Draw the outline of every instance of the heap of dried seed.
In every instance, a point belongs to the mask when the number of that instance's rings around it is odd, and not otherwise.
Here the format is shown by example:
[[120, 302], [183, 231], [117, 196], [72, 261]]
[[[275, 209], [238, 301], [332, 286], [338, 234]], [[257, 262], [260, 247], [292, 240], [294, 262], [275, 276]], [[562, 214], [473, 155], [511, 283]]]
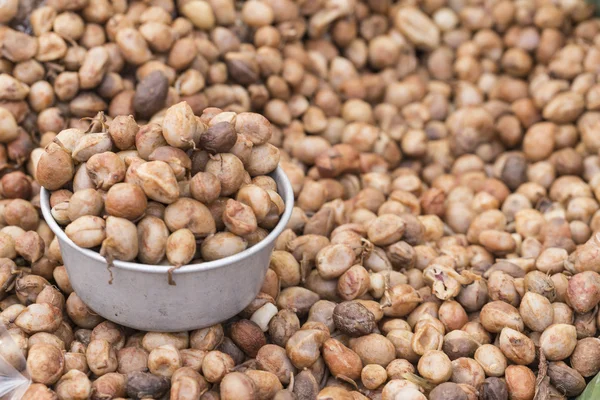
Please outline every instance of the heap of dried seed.
[[[546, 2], [499, 0], [489, 2], [357, 0], [142, 0], [49, 0], [45, 2], [8, 0], [0, 4], [0, 204], [0, 319], [22, 351], [34, 382], [23, 400], [107, 399], [444, 400], [543, 400], [576, 397], [600, 368], [600, 204], [600, 85], [598, 81], [600, 23], [584, 0]], [[84, 240], [99, 246], [115, 231], [139, 232], [147, 241], [106, 242], [105, 251], [115, 258], [135, 257], [146, 264], [163, 261], [165, 241], [190, 243], [207, 234], [175, 229], [182, 221], [166, 211], [179, 201], [204, 205], [231, 252], [241, 248], [240, 238], [260, 239], [235, 217], [247, 208], [229, 207], [218, 199], [228, 196], [252, 209], [257, 220], [270, 214], [263, 191], [273, 183], [267, 178], [220, 180], [207, 166], [224, 146], [252, 177], [251, 152], [263, 145], [258, 161], [280, 149], [280, 164], [292, 182], [296, 202], [290, 222], [278, 241], [260, 294], [241, 314], [229, 321], [205, 329], [179, 333], [135, 332], [104, 320], [83, 304], [70, 285], [55, 237], [39, 215], [39, 182], [53, 190], [53, 216], [71, 232], [103, 224], [105, 229], [90, 229]], [[269, 132], [262, 125], [239, 117], [259, 113], [272, 123]], [[177, 184], [157, 190], [166, 175]], [[2, 354], [22, 370], [20, 358]], [[106, 166], [117, 166], [118, 175], [107, 174]]]

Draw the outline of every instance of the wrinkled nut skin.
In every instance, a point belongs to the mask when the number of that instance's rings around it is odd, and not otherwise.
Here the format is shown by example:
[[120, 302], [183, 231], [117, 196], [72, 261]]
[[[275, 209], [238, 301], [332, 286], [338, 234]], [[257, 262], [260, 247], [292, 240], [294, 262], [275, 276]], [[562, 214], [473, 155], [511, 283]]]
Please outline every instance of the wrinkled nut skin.
[[33, 382], [47, 385], [51, 385], [57, 382], [63, 373], [64, 363], [64, 358], [60, 349], [52, 345], [39, 343], [32, 346], [28, 352], [27, 363], [27, 367], [33, 381]]
[[135, 139], [139, 129], [139, 127], [132, 115], [125, 116], [121, 115], [114, 118], [109, 127], [108, 132], [115, 146], [120, 150], [127, 150], [131, 148], [135, 145]]
[[218, 154], [212, 158], [207, 162], [205, 172], [213, 174], [221, 182], [221, 196], [229, 196], [236, 192], [240, 187], [243, 181], [244, 166], [240, 160], [235, 156], [228, 153]]
[[272, 130], [270, 122], [260, 114], [243, 112], [237, 115], [235, 121], [235, 130], [238, 134], [242, 134], [251, 141], [254, 145], [258, 146], [267, 143], [271, 137], [272, 133]]
[[58, 190], [73, 178], [74, 174], [74, 165], [70, 155], [67, 150], [55, 143], [52, 143], [48, 145], [38, 161], [36, 171], [36, 180], [44, 187], [49, 190]]
[[32, 383], [23, 395], [22, 400], [58, 400], [58, 395], [44, 384], [38, 383]]
[[126, 172], [126, 167], [124, 162], [119, 156], [112, 152], [105, 152], [101, 153], [95, 154], [88, 159], [86, 163], [86, 167], [88, 174], [96, 186], [97, 189], [108, 190], [115, 184], [124, 180]]
[[90, 369], [95, 375], [100, 376], [117, 370], [118, 366], [118, 362], [116, 352], [109, 342], [103, 339], [98, 339], [90, 341], [85, 352], [88, 365]]
[[535, 358], [535, 346], [532, 340], [523, 334], [510, 328], [506, 327], [500, 332], [499, 343], [499, 347], [505, 356], [511, 361], [520, 365], [527, 365], [533, 362]]
[[150, 372], [155, 375], [163, 376], [169, 378], [180, 368], [182, 367], [182, 361], [178, 351], [173, 345], [163, 345], [151, 351], [148, 357], [148, 367]]
[[336, 327], [339, 331], [352, 337], [358, 337], [366, 335], [372, 332], [376, 327], [375, 316], [364, 306], [357, 302], [350, 301], [337, 304], [333, 311], [333, 321]]
[[462, 390], [460, 386], [455, 383], [450, 382], [446, 382], [437, 386], [430, 392], [429, 397], [432, 400], [442, 400], [446, 399], [461, 400], [468, 400], [467, 394]]
[[227, 229], [238, 236], [246, 236], [256, 231], [257, 227], [257, 221], [253, 211], [249, 206], [231, 199], [227, 201], [222, 218]]
[[20, 313], [14, 322], [17, 327], [21, 328], [25, 333], [32, 334], [38, 332], [53, 332], [57, 330], [62, 322], [62, 314], [60, 309], [48, 303], [44, 303], [42, 304], [32, 304], [27, 307], [27, 309]]
[[131, 183], [138, 184], [144, 191], [147, 197], [153, 200], [166, 204], [170, 204], [176, 201], [179, 196], [179, 187], [173, 171], [168, 164], [162, 161], [151, 161], [139, 165], [136, 169]]
[[199, 131], [195, 117], [191, 108], [186, 102], [181, 102], [168, 108], [163, 119], [163, 135], [168, 144], [174, 147], [183, 149], [185, 150], [196, 146], [198, 142], [198, 136], [203, 132]]
[[55, 389], [59, 398], [83, 399], [87, 399], [91, 396], [92, 390], [92, 384], [87, 375], [80, 371], [76, 370], [71, 370], [61, 377], [61, 378], [56, 385]]
[[92, 383], [92, 400], [99, 400], [107, 398], [117, 398], [126, 396], [126, 376], [118, 373], [109, 373], [100, 377]]
[[234, 360], [228, 355], [219, 351], [210, 351], [205, 356], [202, 363], [202, 374], [208, 382], [215, 383], [219, 382], [231, 371], [234, 366]]
[[577, 396], [586, 388], [586, 381], [580, 373], [563, 362], [559, 361], [560, 362], [553, 362], [548, 364], [548, 375], [552, 384], [556, 387], [560, 387], [565, 391], [565, 395], [570, 396]]
[[170, 165], [178, 180], [184, 180], [191, 167], [191, 160], [183, 150], [169, 146], [163, 146], [155, 149], [148, 157], [150, 161], [162, 161], [166, 162]]
[[150, 124], [140, 126], [140, 127], [135, 137], [135, 146], [141, 158], [145, 160], [149, 160], [149, 156], [154, 150], [167, 144], [162, 132], [162, 128], [160, 125], [153, 123], [148, 123]]
[[196, 237], [205, 237], [215, 233], [216, 229], [215, 222], [208, 208], [203, 204], [193, 199], [185, 198], [180, 198], [168, 206], [165, 210], [164, 221], [171, 232], [185, 228], [190, 230]]

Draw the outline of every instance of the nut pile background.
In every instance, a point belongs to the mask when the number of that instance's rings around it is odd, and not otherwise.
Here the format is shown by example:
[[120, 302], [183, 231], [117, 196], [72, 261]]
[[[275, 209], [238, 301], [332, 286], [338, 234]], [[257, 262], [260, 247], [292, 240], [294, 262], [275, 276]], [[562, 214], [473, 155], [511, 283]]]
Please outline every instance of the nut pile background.
[[[600, 371], [600, 205], [600, 83], [600, 24], [585, 1], [434, 0], [393, 2], [385, 0], [253, 0], [237, 3], [230, 0], [48, 0], [44, 2], [9, 0], [0, 3], [0, 150], [1, 178], [0, 223], [0, 318], [24, 354], [34, 382], [23, 400], [143, 399], [410, 400], [539, 400], [568, 398], [580, 393], [589, 379]], [[281, 149], [281, 164], [295, 187], [296, 205], [288, 229], [279, 237], [261, 293], [237, 318], [211, 328], [174, 334], [135, 332], [105, 321], [84, 305], [70, 286], [55, 238], [39, 216], [39, 185], [31, 176], [51, 173], [39, 166], [46, 149], [61, 148], [62, 160], [73, 157], [53, 140], [67, 129], [89, 130], [92, 136], [134, 116], [140, 132], [166, 122], [168, 109], [184, 100], [198, 118], [208, 106], [235, 113], [260, 112], [272, 123], [270, 144]]]

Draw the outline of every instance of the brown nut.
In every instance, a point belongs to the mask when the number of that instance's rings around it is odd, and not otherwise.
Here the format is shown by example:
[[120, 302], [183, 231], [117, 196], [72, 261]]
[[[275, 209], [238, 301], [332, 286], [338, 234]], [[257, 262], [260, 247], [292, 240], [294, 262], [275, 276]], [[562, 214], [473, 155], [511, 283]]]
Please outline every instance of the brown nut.
[[241, 187], [244, 177], [244, 166], [238, 158], [232, 154], [225, 153], [223, 154], [218, 154], [212, 158], [207, 162], [205, 172], [213, 174], [220, 181], [221, 187], [220, 196], [229, 196], [235, 193]]
[[64, 363], [64, 358], [60, 349], [52, 345], [39, 343], [31, 347], [28, 352], [27, 363], [27, 367], [33, 381], [37, 383], [41, 383], [47, 385], [51, 385], [57, 382], [63, 373]]
[[507, 358], [516, 364], [527, 365], [534, 361], [535, 355], [535, 347], [533, 341], [523, 334], [513, 329], [506, 327], [500, 332], [499, 343], [499, 347]]
[[162, 161], [152, 161], [143, 163], [136, 168], [133, 177], [132, 183], [137, 184], [143, 189], [148, 198], [166, 204], [170, 204], [176, 201], [179, 196], [179, 187], [173, 171], [169, 165]]
[[86, 399], [90, 397], [92, 392], [92, 383], [84, 372], [76, 370], [70, 370], [62, 376], [60, 380], [57, 383], [55, 388], [59, 398], [82, 399]]
[[219, 232], [214, 235], [209, 236], [202, 242], [201, 249], [202, 258], [207, 261], [211, 261], [224, 258], [241, 252], [245, 250], [247, 246], [247, 242], [241, 237], [229, 232]]
[[156, 397], [160, 397], [167, 393], [169, 389], [170, 383], [168, 379], [162, 376], [153, 375], [153, 374], [145, 372], [134, 372], [127, 375], [127, 379], [126, 388], [127, 396], [135, 398]]
[[262, 346], [266, 345], [266, 339], [264, 334], [257, 324], [248, 320], [241, 320], [232, 324], [230, 333], [232, 341], [245, 353], [251, 357], [255, 357]]
[[236, 143], [238, 137], [231, 123], [224, 121], [225, 122], [220, 122], [210, 126], [208, 128], [199, 138], [199, 146], [210, 154], [227, 153]]
[[354, 301], [347, 301], [336, 305], [333, 314], [333, 319], [336, 329], [340, 330], [343, 333], [353, 337], [357, 337], [366, 335], [372, 332], [376, 328], [375, 317], [366, 307], [359, 303]]
[[138, 259], [143, 263], [154, 265], [158, 264], [165, 258], [167, 241], [169, 236], [169, 231], [163, 220], [157, 217], [149, 215], [140, 220], [137, 225], [138, 245]]
[[109, 342], [103, 339], [91, 340], [86, 349], [86, 357], [89, 368], [95, 375], [100, 376], [117, 370], [118, 366], [118, 362], [116, 352]]

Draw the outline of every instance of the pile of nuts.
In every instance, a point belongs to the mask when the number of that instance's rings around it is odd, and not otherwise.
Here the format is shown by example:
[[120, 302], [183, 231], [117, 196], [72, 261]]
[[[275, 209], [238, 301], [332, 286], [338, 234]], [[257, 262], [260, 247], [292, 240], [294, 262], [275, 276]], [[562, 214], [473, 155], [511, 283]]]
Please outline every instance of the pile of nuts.
[[267, 142], [271, 137], [271, 126], [266, 118], [256, 113], [246, 112], [238, 114], [207, 107], [199, 118], [185, 101], [168, 108], [163, 115], [140, 127], [131, 115], [114, 117], [107, 129], [102, 112], [86, 132], [73, 128], [62, 130], [45, 149], [32, 159], [37, 182], [51, 192], [50, 203], [52, 215], [59, 224], [66, 226], [65, 233], [77, 245], [84, 248], [100, 248], [100, 253], [108, 260], [138, 261], [148, 264], [166, 263], [176, 268], [191, 263], [221, 259], [240, 252], [264, 239], [277, 224], [286, 206], [277, 189], [277, 184], [269, 175], [279, 164], [279, 149]]
[[[195, 400], [552, 400], [576, 397], [600, 370], [600, 25], [586, 1], [344, 0], [6, 0], [0, 3], [0, 244], [0, 319], [27, 360], [1, 354], [20, 371], [27, 367], [34, 382], [22, 400], [150, 399]], [[79, 245], [99, 248], [107, 258], [176, 265], [219, 258], [239, 249], [235, 246], [201, 249], [219, 234], [252, 245], [271, 229], [282, 208], [271, 179], [262, 177], [278, 163], [294, 185], [295, 205], [288, 227], [279, 237], [260, 294], [238, 316], [221, 324], [185, 333], [138, 332], [104, 320], [83, 303], [70, 285], [56, 238], [38, 213], [40, 184], [52, 190], [53, 215]], [[166, 242], [201, 241], [200, 254], [167, 254]], [[248, 224], [249, 208], [257, 223]], [[185, 210], [169, 216], [170, 207]]]

